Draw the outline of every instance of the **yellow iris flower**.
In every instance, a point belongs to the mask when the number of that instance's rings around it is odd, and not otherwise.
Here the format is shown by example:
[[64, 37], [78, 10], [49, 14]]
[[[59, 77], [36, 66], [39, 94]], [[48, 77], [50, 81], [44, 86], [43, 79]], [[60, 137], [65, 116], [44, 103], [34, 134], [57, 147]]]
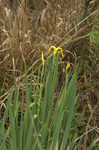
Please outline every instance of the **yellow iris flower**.
[[49, 55], [52, 49], [56, 50], [56, 47], [54, 46], [50, 46], [49, 51]]
[[67, 72], [70, 67], [70, 63], [67, 63], [66, 68], [66, 70]]
[[62, 57], [64, 57], [63, 50], [62, 48], [58, 47], [55, 49], [58, 51], [60, 51]]
[[58, 47], [57, 48], [54, 46], [50, 46], [49, 51], [49, 55], [52, 49], [53, 49], [54, 52], [53, 53], [54, 57], [56, 55], [59, 50], [60, 52], [62, 57], [64, 57], [63, 50], [62, 48]]
[[42, 51], [42, 64], [44, 67], [45, 60], [44, 59], [44, 55]]

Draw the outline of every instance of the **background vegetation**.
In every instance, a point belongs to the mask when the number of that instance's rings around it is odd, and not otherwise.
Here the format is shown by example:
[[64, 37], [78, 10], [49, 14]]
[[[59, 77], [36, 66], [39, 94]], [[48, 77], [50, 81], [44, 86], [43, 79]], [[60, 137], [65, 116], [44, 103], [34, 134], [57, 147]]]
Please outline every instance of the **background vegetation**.
[[[63, 0], [38, 0], [34, 1], [30, 0], [6, 0], [4, 1], [0, 1], [0, 120], [1, 120], [6, 109], [8, 96], [9, 92], [12, 87], [15, 88], [19, 83], [23, 89], [24, 87], [23, 80], [25, 76], [24, 69], [24, 63], [28, 64], [27, 65], [27, 76], [29, 80], [32, 69], [33, 69], [34, 76], [33, 85], [37, 84], [38, 72], [41, 66], [41, 52], [44, 51], [45, 63], [49, 57], [48, 52], [48, 48], [52, 45], [63, 48], [64, 58], [60, 58], [59, 62], [57, 86], [56, 97], [58, 96], [65, 79], [65, 74], [63, 69], [69, 61], [71, 65], [69, 72], [69, 79], [71, 79], [72, 74], [75, 70], [75, 66], [79, 64], [80, 68], [80, 71], [76, 85], [78, 98], [77, 105], [77, 110], [74, 124], [75, 128], [72, 130], [70, 138], [75, 130], [77, 134], [76, 143], [80, 146], [78, 146], [78, 150], [87, 149], [94, 139], [96, 139], [96, 144], [94, 149], [97, 150], [99, 149], [99, 91], [99, 0], [75, 0], [71, 1]], [[23, 93], [19, 92], [20, 97], [18, 103], [21, 103], [21, 97]], [[82, 140], [79, 145], [79, 140], [82, 136]], [[24, 103], [25, 107], [26, 105], [25, 101]]]

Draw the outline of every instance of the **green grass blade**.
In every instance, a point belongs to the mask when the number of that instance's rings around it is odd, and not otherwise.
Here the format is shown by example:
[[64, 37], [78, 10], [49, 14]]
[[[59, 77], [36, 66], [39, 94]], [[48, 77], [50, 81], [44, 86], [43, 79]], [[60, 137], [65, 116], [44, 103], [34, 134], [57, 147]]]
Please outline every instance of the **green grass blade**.
[[66, 104], [68, 111], [67, 113], [66, 111], [66, 115], [67, 119], [65, 128], [64, 133], [63, 140], [61, 146], [60, 150], [61, 148], [61, 150], [65, 150], [65, 149], [67, 142], [67, 141], [69, 134], [70, 129], [73, 116], [74, 112], [74, 106], [76, 98], [76, 89], [75, 85], [77, 78], [77, 72], [75, 73], [74, 74], [70, 82], [68, 89], [66, 98], [67, 100], [67, 104]]
[[9, 134], [9, 128], [6, 132], [5, 126], [7, 117], [8, 117], [8, 113], [10, 106], [10, 102], [12, 98], [13, 92], [13, 86], [10, 90], [8, 97], [7, 101], [8, 99], [7, 104], [7, 106], [5, 111], [4, 114], [1, 125], [0, 126], [1, 131], [0, 129], [0, 135], [2, 138], [2, 143], [0, 145], [0, 149], [3, 149], [5, 146], [6, 141], [7, 137]]

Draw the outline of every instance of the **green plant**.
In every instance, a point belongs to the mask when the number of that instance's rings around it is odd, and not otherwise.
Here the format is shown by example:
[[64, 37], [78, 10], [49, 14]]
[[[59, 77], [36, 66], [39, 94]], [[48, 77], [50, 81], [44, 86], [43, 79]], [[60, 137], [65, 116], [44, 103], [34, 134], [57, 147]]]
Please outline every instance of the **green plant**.
[[97, 13], [96, 16], [92, 22], [93, 23], [92, 30], [89, 34], [90, 46], [94, 45], [97, 46], [99, 45], [99, 13]]
[[[59, 95], [55, 103], [55, 98], [56, 84], [58, 72], [58, 63], [59, 53], [56, 51], [60, 50], [62, 55], [62, 51], [59, 47], [57, 50], [54, 46], [54, 56], [48, 59], [48, 61], [46, 65], [44, 63], [44, 57], [42, 54], [42, 58], [43, 64], [38, 73], [38, 84], [34, 87], [34, 91], [32, 85], [32, 73], [30, 81], [28, 79], [26, 74], [25, 79], [25, 88], [22, 88], [21, 94], [21, 98], [22, 100], [20, 108], [18, 107], [21, 87], [20, 86], [22, 85], [18, 85], [18, 86], [14, 93], [13, 89], [12, 87], [9, 93], [6, 109], [0, 124], [0, 149], [7, 150], [54, 150], [56, 149], [65, 150], [69, 139], [70, 131], [74, 114], [74, 110], [76, 97], [76, 88], [75, 84], [77, 79], [77, 71], [73, 74], [71, 79], [69, 82], [68, 77], [68, 71], [69, 65], [67, 65], [66, 70], [66, 78], [63, 85]], [[73, 138], [73, 139], [70, 146], [70, 150], [74, 149], [73, 148], [75, 138]], [[7, 121], [8, 118], [9, 122], [7, 128], [5, 128], [5, 125]], [[24, 100], [26, 104], [26, 105], [25, 109], [24, 107]], [[13, 106], [11, 106], [12, 101], [13, 99]], [[36, 93], [32, 94], [32, 90]]]

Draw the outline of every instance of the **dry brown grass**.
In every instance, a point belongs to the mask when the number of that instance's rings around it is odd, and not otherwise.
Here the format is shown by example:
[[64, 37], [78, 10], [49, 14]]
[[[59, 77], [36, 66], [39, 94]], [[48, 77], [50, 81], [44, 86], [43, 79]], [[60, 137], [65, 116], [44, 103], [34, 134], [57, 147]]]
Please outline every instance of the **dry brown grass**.
[[[13, 79], [15, 82], [15, 78], [23, 74], [24, 67], [24, 62], [28, 62], [28, 66], [34, 65], [32, 64], [39, 59], [41, 54], [41, 51], [44, 51], [46, 56], [47, 54], [47, 50], [51, 44], [52, 45], [59, 46], [64, 48], [65, 52], [68, 44], [69, 46], [73, 41], [77, 37], [76, 41], [82, 38], [86, 38], [86, 36], [84, 36], [78, 37], [78, 34], [82, 34], [80, 33], [88, 27], [80, 27], [82, 23], [81, 20], [83, 9], [82, 10], [82, 5], [84, 5], [84, 2], [76, 0], [71, 4], [69, 1], [67, 4], [65, 0], [55, 2], [54, 0], [50, 1], [44, 0], [41, 3], [39, 0], [35, 1], [34, 2], [25, 0], [21, 1], [21, 3], [17, 0], [12, 2], [11, 4], [10, 0], [5, 2], [0, 2], [0, 11], [1, 15], [0, 20], [0, 35], [1, 39], [0, 44], [0, 63], [1, 67], [0, 67], [2, 74], [0, 78], [1, 82], [2, 80], [3, 82], [4, 76], [10, 76], [12, 81]], [[35, 6], [35, 9], [30, 9], [32, 5]], [[38, 68], [38, 64], [37, 62], [37, 66]]]

